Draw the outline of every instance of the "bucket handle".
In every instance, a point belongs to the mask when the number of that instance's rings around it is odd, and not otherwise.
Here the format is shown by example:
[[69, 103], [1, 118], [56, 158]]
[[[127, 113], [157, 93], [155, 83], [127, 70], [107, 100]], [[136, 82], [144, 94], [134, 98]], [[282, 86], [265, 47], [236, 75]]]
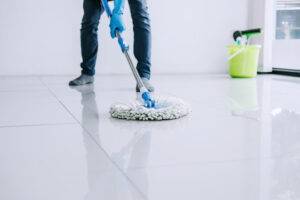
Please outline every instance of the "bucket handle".
[[228, 61], [232, 60], [233, 58], [240, 54], [244, 51], [245, 51], [246, 47], [244, 47], [242, 48], [236, 52], [228, 58]]

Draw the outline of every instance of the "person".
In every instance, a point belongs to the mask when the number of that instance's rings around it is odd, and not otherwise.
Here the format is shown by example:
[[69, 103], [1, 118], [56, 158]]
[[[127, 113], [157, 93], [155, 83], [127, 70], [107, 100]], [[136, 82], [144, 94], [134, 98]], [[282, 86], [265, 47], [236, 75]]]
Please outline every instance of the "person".
[[[82, 61], [80, 66], [82, 67], [81, 75], [77, 78], [69, 82], [69, 86], [76, 86], [94, 83], [95, 68], [98, 49], [98, 34], [97, 36], [99, 22], [100, 18], [104, 11], [101, 0], [84, 0], [83, 6], [84, 12], [81, 27], [81, 49]], [[150, 19], [148, 11], [147, 0], [128, 0], [133, 24], [134, 38], [134, 55], [137, 60], [137, 65], [136, 67], [141, 78], [145, 86], [150, 92], [154, 92], [154, 87], [150, 84], [151, 72], [151, 30]], [[123, 20], [124, 0], [114, 0], [114, 7], [110, 21], [110, 33], [112, 38], [116, 38], [116, 31], [123, 32], [125, 28]], [[136, 91], [139, 92], [139, 89], [136, 85]]]

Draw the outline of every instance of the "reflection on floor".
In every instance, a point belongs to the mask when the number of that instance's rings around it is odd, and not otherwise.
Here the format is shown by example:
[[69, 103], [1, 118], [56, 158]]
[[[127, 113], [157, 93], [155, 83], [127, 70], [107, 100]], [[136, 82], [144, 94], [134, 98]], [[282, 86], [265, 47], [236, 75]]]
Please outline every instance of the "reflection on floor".
[[156, 75], [153, 80], [159, 93], [180, 97], [190, 103], [193, 111], [191, 115], [180, 120], [159, 122], [142, 122], [122, 121], [110, 118], [108, 111], [111, 104], [117, 102], [128, 102], [135, 97], [133, 79], [128, 76], [98, 76], [94, 85], [70, 88], [66, 84], [71, 77], [54, 76], [44, 77], [0, 77], [0, 186], [0, 199], [10, 200], [73, 199], [85, 199], [89, 200], [102, 199], [108, 200], [155, 199], [182, 199], [279, 200], [289, 200], [300, 199], [300, 79], [282, 76], [260, 76], [255, 79], [231, 79], [224, 75]]

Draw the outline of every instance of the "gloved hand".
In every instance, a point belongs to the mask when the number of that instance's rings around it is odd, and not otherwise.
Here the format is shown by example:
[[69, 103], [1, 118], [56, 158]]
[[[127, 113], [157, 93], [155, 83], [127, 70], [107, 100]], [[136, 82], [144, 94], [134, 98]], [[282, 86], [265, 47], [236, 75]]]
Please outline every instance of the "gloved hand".
[[125, 30], [125, 26], [122, 18], [122, 14], [113, 13], [113, 14], [110, 20], [110, 29], [111, 37], [114, 38], [116, 37], [116, 31], [119, 31], [120, 33], [124, 31]]
[[124, 0], [115, 0], [114, 3], [114, 7], [110, 21], [110, 29], [111, 37], [114, 38], [116, 37], [116, 31], [123, 32], [125, 30], [125, 26], [122, 18], [123, 14], [124, 4]]

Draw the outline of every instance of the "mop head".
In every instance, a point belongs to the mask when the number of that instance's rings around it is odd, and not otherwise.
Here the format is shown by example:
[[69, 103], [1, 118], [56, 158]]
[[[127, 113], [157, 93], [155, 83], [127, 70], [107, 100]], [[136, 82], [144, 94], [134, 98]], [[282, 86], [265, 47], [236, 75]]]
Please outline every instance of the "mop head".
[[114, 118], [127, 120], [150, 121], [156, 121], [169, 120], [178, 119], [187, 115], [190, 113], [190, 106], [182, 100], [178, 98], [172, 97], [154, 97], [156, 105], [155, 108], [146, 108], [138, 99], [134, 102], [127, 104], [121, 103], [117, 103], [111, 106], [110, 111], [111, 116]]

